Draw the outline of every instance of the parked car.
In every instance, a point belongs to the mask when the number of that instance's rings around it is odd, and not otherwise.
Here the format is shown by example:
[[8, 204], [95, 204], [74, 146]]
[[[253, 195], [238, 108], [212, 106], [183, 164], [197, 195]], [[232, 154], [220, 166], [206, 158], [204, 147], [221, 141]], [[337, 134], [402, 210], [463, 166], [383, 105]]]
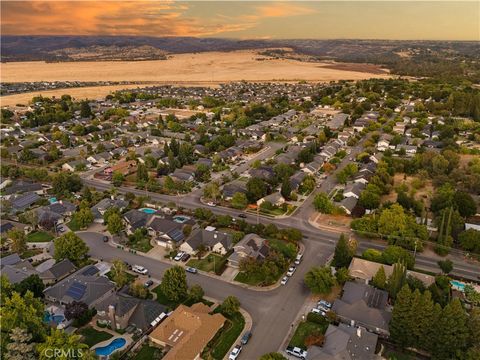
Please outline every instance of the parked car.
[[144, 284], [144, 287], [147, 288], [148, 288], [154, 284], [155, 283], [151, 280], [147, 280]]
[[105, 235], [104, 237], [103, 235], [103, 242], [108, 242], [109, 241], [109, 237]]
[[249, 331], [245, 332], [241, 339], [241, 343], [242, 345], [246, 345], [251, 337], [252, 335], [253, 334]]
[[142, 266], [136, 265], [134, 265], [132, 269], [134, 272], [144, 275], [148, 274], [148, 270]]
[[183, 262], [189, 261], [187, 260], [191, 257], [190, 254], [185, 253], [182, 257], [181, 260]]
[[286, 348], [286, 353], [290, 355], [294, 356], [298, 358], [303, 359], [305, 360], [307, 356], [307, 351], [303, 350], [302, 349], [297, 347], [292, 347], [290, 346]]
[[216, 204], [212, 202], [208, 202], [207, 205], [211, 207], [215, 207], [216, 205]]
[[286, 285], [288, 281], [289, 277], [285, 276], [284, 276], [281, 281], [281, 285]]
[[181, 251], [182, 252], [178, 252], [177, 254], [174, 258], [175, 261], [180, 261], [185, 254], [185, 252]]
[[238, 357], [242, 349], [242, 346], [240, 345], [236, 345], [231, 352], [229, 356], [229, 360], [236, 360]]
[[247, 216], [245, 214], [241, 213], [237, 216], [240, 218], [247, 218]]
[[298, 254], [295, 260], [295, 264], [298, 265], [301, 263], [303, 256], [303, 254]]
[[321, 310], [322, 309], [314, 308], [311, 311], [312, 313], [319, 314], [325, 317], [326, 316], [326, 312]]
[[290, 277], [293, 276], [294, 272], [296, 271], [296, 267], [295, 266], [291, 266], [288, 270], [286, 274], [286, 275]]
[[326, 308], [329, 309], [332, 307], [332, 304], [329, 302], [325, 300], [321, 300], [318, 302], [318, 306], [321, 306]]
[[187, 267], [186, 266], [185, 271], [193, 274], [197, 274], [198, 270], [195, 268], [191, 267]]

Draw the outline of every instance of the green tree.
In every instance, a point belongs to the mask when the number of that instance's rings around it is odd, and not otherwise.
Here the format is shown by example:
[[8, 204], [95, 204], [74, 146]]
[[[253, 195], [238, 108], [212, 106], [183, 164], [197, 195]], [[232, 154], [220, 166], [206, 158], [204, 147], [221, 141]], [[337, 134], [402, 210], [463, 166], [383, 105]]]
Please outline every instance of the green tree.
[[388, 282], [388, 289], [390, 297], [396, 299], [398, 293], [402, 288], [406, 282], [406, 268], [403, 264], [399, 263], [394, 263], [392, 273], [389, 277]]
[[203, 289], [200, 285], [196, 284], [189, 289], [188, 297], [194, 301], [196, 304], [196, 302], [200, 302], [203, 298], [204, 294], [204, 290]]
[[203, 192], [204, 199], [205, 198], [210, 200], [217, 201], [220, 197], [221, 195], [220, 188], [219, 184], [216, 182], [211, 182], [205, 186]]
[[85, 229], [93, 222], [94, 218], [94, 216], [90, 208], [83, 208], [78, 211], [74, 216], [76, 221], [81, 229]]
[[328, 197], [328, 195], [324, 193], [319, 193], [317, 194], [316, 194], [314, 199], [313, 204], [316, 210], [320, 212], [325, 214], [329, 214], [333, 213], [334, 209], [334, 205], [333, 204]]
[[237, 209], [244, 209], [248, 204], [248, 200], [245, 194], [240, 192], [236, 192], [233, 196], [231, 202], [232, 207], [236, 208]]
[[1, 274], [3, 275], [0, 275], [0, 306], [4, 306], [3, 305], [7, 298], [11, 296], [13, 289], [13, 287], [9, 280], [5, 274]]
[[434, 323], [434, 327], [433, 338], [431, 339], [432, 347], [431, 353], [434, 358], [442, 360], [447, 360], [457, 358], [465, 351], [468, 343], [469, 333], [467, 325], [467, 316], [461, 304], [459, 299], [454, 299], [444, 307], [441, 317]]
[[92, 116], [92, 112], [89, 104], [88, 101], [84, 100], [86, 101], [82, 101], [80, 105], [80, 116], [83, 118], [88, 118]]
[[142, 283], [134, 282], [130, 284], [129, 289], [129, 294], [135, 297], [143, 299], [146, 299], [148, 296], [149, 291], [148, 290]]
[[112, 262], [112, 266], [110, 272], [112, 276], [112, 279], [117, 285], [120, 288], [127, 284], [128, 282], [127, 268], [125, 262], [119, 259], [117, 259]]
[[124, 175], [119, 171], [114, 171], [112, 175], [112, 184], [116, 187], [121, 187], [125, 179]]
[[239, 300], [235, 297], [230, 295], [231, 296], [226, 297], [221, 305], [221, 313], [227, 316], [232, 316], [237, 312], [238, 312], [240, 308], [240, 304]]
[[473, 229], [469, 229], [459, 234], [459, 241], [464, 250], [473, 252], [478, 253], [480, 254], [480, 231], [478, 231]]
[[413, 294], [412, 298], [411, 317], [413, 320], [411, 329], [414, 346], [423, 349], [428, 349], [430, 339], [430, 335], [435, 319], [435, 306], [429, 291], [420, 292], [420, 290], [416, 289]]
[[398, 293], [392, 313], [392, 318], [389, 327], [390, 335], [391, 339], [403, 348], [411, 346], [413, 342], [413, 338], [411, 335], [411, 329], [415, 320], [412, 316], [412, 305], [413, 295], [408, 285], [404, 285]]
[[144, 182], [148, 181], [148, 171], [145, 165], [141, 163], [139, 163], [137, 167], [137, 171], [136, 176], [137, 183]]
[[21, 254], [27, 250], [27, 247], [25, 234], [22, 230], [15, 228], [13, 228], [7, 232], [7, 236], [11, 241], [10, 247], [12, 252]]
[[62, 330], [55, 329], [51, 329], [50, 334], [46, 338], [45, 342], [38, 345], [39, 360], [48, 360], [52, 358], [52, 354], [51, 349], [60, 350], [64, 355], [54, 357], [60, 360], [67, 360], [71, 358], [68, 354], [83, 354], [76, 356], [86, 359], [89, 351], [89, 346], [80, 342], [81, 336], [82, 335], [70, 334]]
[[332, 288], [335, 284], [335, 279], [332, 274], [330, 269], [327, 265], [323, 267], [314, 267], [308, 271], [305, 275], [304, 281], [307, 286], [313, 293], [320, 294], [326, 294], [330, 292]]
[[389, 265], [393, 265], [395, 263], [399, 262], [405, 265], [409, 269], [413, 269], [414, 265], [414, 260], [413, 255], [406, 250], [398, 246], [392, 245], [383, 250], [382, 257], [383, 262]]
[[372, 280], [372, 285], [380, 289], [386, 289], [387, 284], [387, 280], [385, 271], [384, 266], [380, 266], [380, 267], [376, 273]]
[[350, 278], [348, 268], [344, 267], [341, 267], [336, 271], [335, 276], [337, 283], [341, 285], [345, 284]]
[[210, 181], [211, 176], [210, 169], [207, 165], [203, 164], [199, 164], [196, 169], [195, 173], [195, 177], [197, 181], [206, 182]]
[[378, 208], [380, 204], [380, 194], [376, 192], [365, 189], [360, 195], [359, 202], [360, 205], [367, 209], [373, 210], [374, 209]]
[[182, 267], [178, 266], [173, 266], [165, 271], [162, 281], [160, 286], [162, 291], [167, 298], [172, 301], [178, 302], [186, 298], [188, 289], [187, 284], [185, 271]]
[[54, 256], [55, 260], [59, 261], [64, 259], [68, 259], [77, 265], [78, 265], [84, 260], [88, 253], [88, 247], [82, 239], [72, 232], [68, 232], [55, 240], [54, 243]]
[[470, 315], [468, 323], [469, 331], [469, 345], [480, 350], [480, 309], [479, 307], [475, 307], [470, 311]]
[[121, 217], [118, 213], [112, 213], [108, 218], [107, 227], [108, 231], [112, 234], [119, 234], [124, 228], [124, 224]]
[[451, 260], [447, 259], [443, 260], [439, 260], [437, 263], [440, 268], [444, 274], [449, 274], [453, 269], [453, 263]]
[[462, 217], [467, 217], [475, 215], [477, 211], [477, 207], [475, 201], [470, 194], [467, 193], [462, 191], [457, 191], [454, 196], [454, 197], [453, 201], [456, 206], [456, 208], [459, 212]]
[[247, 183], [246, 185], [247, 193], [247, 197], [250, 202], [255, 202], [266, 195], [267, 193], [267, 186], [263, 180], [259, 178], [250, 178]]
[[9, 342], [6, 346], [7, 351], [5, 355], [5, 359], [10, 360], [35, 360], [35, 344], [31, 343], [32, 335], [28, 333], [25, 329], [19, 328], [18, 327], [12, 329], [9, 335]]
[[336, 245], [332, 262], [332, 265], [336, 267], [336, 268], [347, 267], [349, 266], [354, 254], [355, 250], [350, 245], [347, 239], [343, 233], [342, 233]]
[[291, 191], [292, 193], [292, 188], [290, 183], [289, 178], [284, 178], [283, 183], [282, 181], [281, 191], [280, 191], [282, 196], [286, 199], [290, 199]]
[[31, 291], [35, 297], [40, 298], [44, 298], [43, 290], [46, 288], [43, 282], [37, 274], [33, 274], [24, 279], [20, 282], [14, 285], [14, 290], [20, 294], [21, 296], [25, 295], [27, 291]]

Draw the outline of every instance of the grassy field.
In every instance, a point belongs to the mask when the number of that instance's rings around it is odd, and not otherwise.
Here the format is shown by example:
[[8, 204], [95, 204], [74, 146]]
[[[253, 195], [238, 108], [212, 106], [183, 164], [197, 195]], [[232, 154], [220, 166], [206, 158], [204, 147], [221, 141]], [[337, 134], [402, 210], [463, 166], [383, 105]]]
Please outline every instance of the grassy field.
[[239, 272], [234, 279], [234, 281], [236, 281], [250, 285], [254, 286], [258, 285], [264, 281], [264, 276], [260, 274], [254, 274], [248, 275], [247, 273], [243, 272]]
[[315, 333], [319, 333], [324, 334], [329, 324], [319, 324], [314, 322], [308, 321], [304, 321], [299, 324], [291, 340], [290, 341], [289, 346], [299, 347], [306, 350], [305, 339], [310, 335]]
[[65, 225], [72, 231], [79, 231], [80, 229], [80, 227], [75, 218], [74, 216], [71, 221]]
[[150, 243], [150, 239], [149, 237], [145, 237], [139, 241], [131, 242], [128, 243], [128, 246], [132, 249], [143, 252], [147, 252], [153, 248], [153, 247]]
[[26, 237], [26, 241], [29, 242], [48, 242], [52, 240], [53, 240], [53, 236], [51, 234], [41, 231], [36, 231], [38, 232], [33, 232], [28, 234]]
[[85, 327], [79, 330], [79, 334], [83, 336], [84, 338], [83, 342], [89, 346], [90, 347], [101, 342], [109, 339], [114, 336], [109, 333], [103, 331], [99, 331], [91, 327]]
[[192, 259], [187, 262], [187, 266], [193, 267], [203, 271], [210, 272], [212, 272], [216, 271], [214, 267], [220, 263], [222, 259], [222, 256], [214, 254], [209, 254], [208, 256], [200, 260], [196, 259]]
[[159, 359], [161, 355], [161, 349], [151, 346], [148, 344], [144, 344], [141, 348], [139, 352], [132, 358], [135, 360], [146, 360]]

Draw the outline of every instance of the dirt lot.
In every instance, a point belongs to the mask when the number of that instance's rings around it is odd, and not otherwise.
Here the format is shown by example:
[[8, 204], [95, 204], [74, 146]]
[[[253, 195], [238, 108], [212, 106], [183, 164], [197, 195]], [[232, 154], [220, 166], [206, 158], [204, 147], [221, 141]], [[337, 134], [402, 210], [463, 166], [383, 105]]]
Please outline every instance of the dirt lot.
[[[417, 189], [415, 193], [415, 200], [423, 200], [427, 208], [431, 207], [430, 206], [430, 201], [434, 191], [434, 189], [431, 180], [426, 180], [424, 186]], [[408, 187], [407, 195], [412, 189], [412, 182], [417, 182], [419, 178], [412, 176], [408, 176], [404, 180], [404, 174], [394, 174], [394, 188], [403, 184], [406, 184]], [[383, 202], [390, 201], [395, 202], [397, 198], [397, 194], [393, 188], [390, 194], [383, 196], [381, 200]]]
[[375, 77], [384, 78], [390, 76], [378, 67], [371, 65], [359, 66], [359, 64], [310, 63], [293, 60], [268, 59], [252, 51], [236, 51], [232, 52], [220, 52], [198, 53], [171, 55], [168, 60], [162, 60], [135, 62], [129, 61], [83, 62], [65, 62], [55, 63], [33, 62], [22, 62], [2, 63], [0, 67], [1, 71], [1, 81], [6, 82], [54, 81], [67, 81], [71, 80], [84, 81], [155, 81], [182, 82], [209, 82], [213, 83], [246, 80], [251, 81], [297, 80], [318, 81], [327, 81], [343, 79], [357, 80]]

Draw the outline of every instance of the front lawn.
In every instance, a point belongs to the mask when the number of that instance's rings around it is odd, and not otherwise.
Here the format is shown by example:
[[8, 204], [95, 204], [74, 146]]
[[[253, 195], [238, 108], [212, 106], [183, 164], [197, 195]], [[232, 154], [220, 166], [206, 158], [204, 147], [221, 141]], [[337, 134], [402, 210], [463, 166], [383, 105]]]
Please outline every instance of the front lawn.
[[207, 272], [214, 272], [221, 263], [222, 259], [222, 256], [215, 254], [210, 253], [207, 257], [204, 258], [199, 260], [197, 259], [192, 259], [187, 262], [187, 266], [193, 267], [199, 270]]
[[[179, 304], [183, 304], [186, 306], [190, 306], [194, 304], [194, 303], [191, 298], [188, 297], [177, 302], [169, 300], [162, 291], [160, 285], [159, 285], [152, 290], [157, 296], [156, 301], [172, 310], [176, 308]], [[203, 299], [202, 298], [201, 302], [209, 306], [211, 306], [213, 303], [207, 300]]]
[[85, 327], [79, 330], [79, 334], [83, 336], [84, 338], [83, 343], [87, 344], [90, 347], [101, 342], [109, 339], [113, 336], [109, 333], [103, 331], [99, 331], [95, 329], [92, 327]]
[[244, 272], [239, 272], [234, 279], [234, 281], [241, 282], [249, 285], [256, 286], [260, 284], [264, 281], [264, 278], [263, 274], [257, 273], [248, 274]]
[[[128, 272], [126, 272], [127, 282], [127, 284], [129, 284], [133, 282], [137, 277], [137, 275], [134, 275]], [[106, 276], [112, 281], [114, 281], [113, 278], [111, 271], [110, 271], [105, 274], [105, 276]]]
[[[227, 353], [238, 337], [239, 337], [243, 330], [245, 325], [245, 320], [243, 316], [239, 311], [232, 316], [228, 316], [228, 317], [224, 315], [227, 319], [223, 327], [219, 330], [215, 336], [209, 343], [204, 350], [202, 358], [212, 358], [216, 360], [220, 360], [224, 358]], [[218, 307], [215, 311], [217, 312]]]
[[52, 240], [53, 240], [53, 236], [50, 234], [46, 232], [41, 231], [38, 231], [30, 233], [26, 236], [26, 241], [29, 242], [48, 242]]
[[324, 334], [328, 326], [328, 323], [322, 324], [317, 323], [308, 320], [300, 323], [297, 328], [291, 340], [290, 341], [289, 346], [298, 347], [306, 350], [305, 341], [308, 336], [315, 333], [319, 333]]
[[79, 231], [81, 230], [80, 226], [77, 222], [75, 216], [73, 216], [71, 221], [65, 225], [70, 229], [70, 230], [74, 232]]

